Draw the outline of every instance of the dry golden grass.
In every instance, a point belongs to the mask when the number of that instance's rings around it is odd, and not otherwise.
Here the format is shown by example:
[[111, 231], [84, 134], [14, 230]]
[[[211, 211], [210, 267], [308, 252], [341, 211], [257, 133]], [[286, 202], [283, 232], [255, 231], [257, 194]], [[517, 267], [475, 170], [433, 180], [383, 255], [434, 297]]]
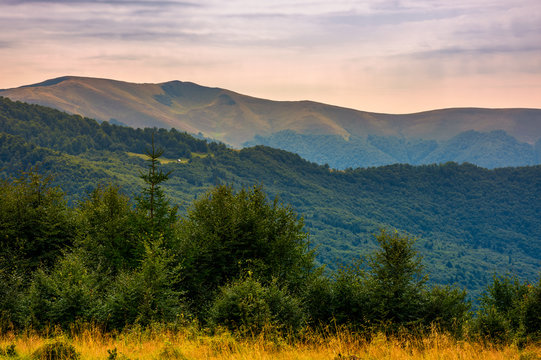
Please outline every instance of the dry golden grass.
[[541, 346], [531, 346], [521, 349], [513, 345], [497, 346], [467, 341], [458, 341], [446, 335], [435, 333], [422, 339], [390, 338], [378, 333], [367, 340], [346, 330], [340, 330], [333, 333], [319, 333], [307, 332], [296, 339], [273, 335], [239, 338], [228, 332], [223, 332], [210, 336], [198, 331], [188, 329], [177, 331], [135, 329], [118, 334], [103, 333], [98, 329], [89, 327], [69, 334], [58, 330], [42, 336], [32, 332], [20, 334], [8, 333], [0, 334], [0, 348], [3, 350], [13, 343], [18, 356], [23, 359], [29, 359], [36, 350], [48, 342], [62, 340], [72, 344], [83, 359], [228, 359], [297, 359], [301, 360], [316, 359], [326, 360], [339, 359], [361, 359], [365, 360], [386, 359], [404, 360], [409, 359], [443, 360], [468, 359], [507, 359], [528, 360], [541, 359]]

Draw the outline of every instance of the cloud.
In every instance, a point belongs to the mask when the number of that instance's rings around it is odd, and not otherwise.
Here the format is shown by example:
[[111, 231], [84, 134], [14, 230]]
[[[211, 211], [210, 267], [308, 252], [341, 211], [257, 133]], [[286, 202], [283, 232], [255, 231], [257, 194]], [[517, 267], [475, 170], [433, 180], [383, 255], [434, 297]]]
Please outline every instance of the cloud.
[[309, 93], [297, 96], [304, 99], [313, 93], [324, 94], [332, 88], [346, 89], [351, 95], [373, 91], [374, 86], [393, 88], [398, 81], [402, 87], [416, 87], [415, 79], [440, 85], [450, 77], [477, 76], [496, 79], [503, 73], [540, 73], [541, 2], [537, 0], [372, 0], [362, 1], [340, 0], [192, 0], [5, 0], [0, 2], [0, 61], [7, 67], [21, 68], [20, 72], [3, 70], [0, 74], [2, 81], [41, 72], [58, 75], [68, 70], [72, 73], [83, 72], [104, 77], [109, 74], [124, 80], [165, 81], [175, 77], [186, 80], [212, 80], [212, 86], [244, 86], [245, 91], [286, 88], [282, 93], [293, 94], [295, 88]]
[[45, 3], [48, 4], [101, 4], [113, 5], [132, 6], [148, 6], [152, 7], [173, 6], [199, 7], [200, 6], [197, 2], [192, 2], [169, 0], [158, 0], [154, 1], [146, 0], [6, 0], [7, 4], [13, 5]]
[[409, 56], [420, 59], [439, 59], [460, 56], [465, 55], [472, 56], [476, 56], [504, 54], [521, 54], [530, 53], [534, 54], [537, 53], [541, 54], [541, 44], [537, 45], [517, 46], [512, 46], [504, 44], [499, 44], [501, 45], [493, 47], [469, 48], [459, 48], [455, 47], [449, 48], [443, 48], [431, 51], [418, 52], [409, 54]]

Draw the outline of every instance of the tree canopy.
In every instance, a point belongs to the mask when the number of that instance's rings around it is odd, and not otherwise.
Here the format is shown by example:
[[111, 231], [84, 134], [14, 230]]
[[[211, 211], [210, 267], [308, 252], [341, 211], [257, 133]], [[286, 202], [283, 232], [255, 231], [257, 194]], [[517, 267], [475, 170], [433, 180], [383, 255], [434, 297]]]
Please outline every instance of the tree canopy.
[[195, 301], [204, 304], [219, 287], [242, 276], [248, 272], [265, 284], [270, 283], [273, 279], [297, 293], [315, 268], [313, 251], [309, 249], [308, 234], [304, 231], [302, 219], [288, 207], [279, 203], [278, 199], [269, 202], [261, 186], [255, 186], [250, 189], [244, 188], [237, 192], [230, 186], [220, 185], [195, 202], [182, 223], [181, 244], [180, 251], [185, 257], [185, 275], [190, 288], [189, 293]]

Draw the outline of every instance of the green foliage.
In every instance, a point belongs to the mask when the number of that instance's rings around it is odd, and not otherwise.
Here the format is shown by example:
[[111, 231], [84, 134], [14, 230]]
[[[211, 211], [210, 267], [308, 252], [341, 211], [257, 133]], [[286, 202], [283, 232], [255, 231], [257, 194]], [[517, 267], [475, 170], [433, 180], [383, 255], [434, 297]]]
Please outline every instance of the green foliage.
[[57, 340], [46, 344], [37, 349], [32, 355], [32, 360], [78, 360], [80, 356], [73, 345], [61, 340]]
[[422, 296], [427, 278], [422, 273], [421, 260], [413, 246], [415, 241], [407, 236], [401, 236], [396, 232], [389, 234], [385, 230], [381, 230], [380, 234], [375, 237], [380, 247], [369, 259], [366, 285], [371, 293], [371, 300], [375, 305], [372, 315], [377, 321], [389, 322], [396, 325], [406, 325], [416, 321], [422, 317]]
[[202, 305], [210, 299], [214, 291], [229, 282], [239, 278], [246, 271], [251, 271], [256, 279], [267, 285], [275, 279], [279, 285], [287, 287], [294, 293], [299, 291], [314, 269], [313, 261], [314, 255], [308, 248], [307, 234], [303, 230], [303, 223], [291, 209], [280, 204], [276, 198], [272, 203], [268, 201], [261, 187], [254, 187], [250, 190], [242, 189], [238, 192], [227, 186], [217, 186], [214, 190], [195, 202], [181, 226], [182, 243], [180, 251], [185, 257], [185, 284], [190, 298], [197, 304]]
[[32, 171], [22, 174], [17, 178], [10, 181], [4, 180], [0, 181], [0, 329], [5, 329], [12, 325], [22, 325], [27, 314], [24, 307], [24, 292], [30, 281], [33, 272], [38, 268], [47, 269], [52, 268], [59, 257], [63, 248], [70, 246], [73, 240], [74, 226], [70, 209], [66, 205], [63, 193], [57, 188], [51, 186], [51, 179], [43, 177]]
[[497, 342], [505, 342], [510, 340], [511, 336], [511, 330], [510, 319], [496, 309], [496, 307], [492, 305], [493, 306], [484, 307], [478, 314], [475, 324], [475, 330], [476, 334], [485, 339]]
[[528, 291], [525, 297], [523, 305], [523, 325], [525, 333], [530, 336], [534, 337], [538, 339], [541, 338], [541, 276], [536, 286], [527, 285]]
[[[394, 228], [420, 237], [419, 248], [421, 254], [427, 255], [425, 264], [432, 284], [457, 284], [467, 289], [472, 297], [478, 297], [495, 272], [511, 272], [523, 280], [534, 281], [540, 271], [541, 229], [539, 220], [541, 166], [489, 170], [468, 164], [448, 163], [422, 166], [392, 165], [384, 167], [337, 171], [305, 161], [297, 155], [262, 146], [233, 151], [221, 144], [205, 142], [174, 130], [154, 129], [135, 129], [97, 122], [46, 108], [2, 99], [0, 103], [0, 174], [7, 178], [38, 163], [41, 173], [55, 173], [54, 184], [60, 184], [69, 195], [68, 200], [71, 205], [82, 199], [100, 183], [114, 183], [120, 185], [126, 194], [137, 194], [141, 169], [148, 169], [144, 160], [127, 152], [141, 154], [151, 147], [153, 132], [156, 145], [164, 150], [163, 156], [172, 159], [182, 158], [190, 161], [165, 163], [161, 165], [165, 174], [173, 169], [176, 175], [164, 184], [163, 190], [183, 214], [189, 204], [217, 184], [226, 183], [238, 189], [257, 183], [263, 183], [271, 198], [278, 195], [297, 212], [303, 214], [312, 244], [318, 249], [317, 262], [334, 271], [337, 263], [351, 263], [361, 255], [366, 255], [376, 247], [372, 235], [380, 228]], [[404, 144], [398, 139], [388, 142], [373, 137], [370, 142], [393, 154], [411, 146], [417, 150], [407, 152], [411, 159], [422, 156], [426, 143]], [[87, 147], [76, 153], [67, 148], [75, 139]], [[316, 141], [319, 152], [325, 153], [325, 144]], [[498, 139], [498, 133], [489, 135]], [[455, 143], [460, 147], [462, 138]], [[191, 155], [183, 153], [188, 148]], [[472, 139], [479, 135], [469, 134]]]
[[179, 278], [182, 268], [177, 264], [173, 263], [173, 259], [166, 249], [162, 248], [160, 240], [157, 240], [146, 245], [145, 250], [145, 255], [139, 272], [135, 278], [139, 281], [141, 300], [138, 306], [138, 315], [136, 322], [144, 325], [154, 321], [173, 322], [183, 311], [182, 293], [176, 290], [181, 279]]
[[178, 265], [173, 263], [172, 259], [160, 245], [158, 241], [146, 244], [144, 258], [139, 269], [129, 272], [121, 272], [109, 289], [101, 315], [102, 321], [113, 328], [120, 329], [127, 325], [137, 323], [143, 325], [147, 325], [153, 322], [173, 322], [186, 311], [182, 292], [175, 290], [179, 281], [178, 277], [180, 272]]
[[361, 269], [360, 264], [350, 266], [338, 269], [333, 275], [331, 304], [332, 314], [335, 321], [339, 324], [365, 324], [374, 318], [373, 293], [369, 292], [366, 282], [366, 273]]
[[25, 286], [23, 274], [15, 272], [10, 272], [6, 269], [0, 268], [0, 331], [6, 331], [13, 327], [21, 327], [24, 323], [26, 309], [24, 305], [24, 298]]
[[78, 231], [75, 246], [85, 260], [86, 265], [95, 271], [103, 275], [115, 275], [120, 271], [137, 267], [143, 256], [144, 248], [139, 238], [138, 229], [136, 225], [137, 219], [129, 198], [121, 193], [118, 187], [110, 185], [106, 186], [98, 185], [77, 208]]
[[[387, 331], [394, 331], [406, 328], [418, 330], [427, 329], [435, 325], [440, 329], [458, 337], [462, 335], [463, 326], [468, 319], [470, 305], [466, 298], [466, 292], [448, 286], [427, 288], [426, 281], [417, 251], [413, 247], [415, 241], [407, 236], [401, 236], [397, 232], [390, 234], [383, 230], [376, 236], [379, 246], [366, 262], [360, 261], [356, 264], [343, 267], [333, 273], [332, 282], [321, 279], [309, 286], [307, 305], [311, 311], [312, 322], [328, 323], [332, 319], [338, 324], [348, 324], [364, 328], [369, 328]], [[328, 312], [316, 307], [318, 301]]]
[[[466, 285], [472, 298], [490, 281], [487, 274], [510, 270], [519, 278], [531, 280], [539, 273], [541, 227], [539, 222], [541, 166], [490, 170], [452, 163], [417, 167], [406, 165], [339, 171], [309, 163], [294, 154], [261, 146], [238, 151], [228, 150], [223, 144], [205, 143], [175, 131], [124, 128], [64, 114], [44, 108], [1, 100], [0, 115], [0, 172], [5, 179], [0, 184], [0, 326], [4, 329], [32, 324], [39, 328], [48, 324], [68, 324], [75, 319], [90, 320], [117, 330], [132, 323], [147, 324], [157, 321], [172, 321], [185, 312], [187, 302], [201, 321], [223, 287], [241, 282], [249, 271], [260, 286], [270, 309], [273, 297], [301, 299], [305, 316], [313, 325], [333, 320], [363, 326], [391, 322], [397, 326], [435, 325], [458, 336], [468, 316], [464, 292], [450, 287], [431, 287], [423, 278], [419, 254], [425, 254], [425, 265], [433, 283]], [[476, 329], [495, 336], [539, 337], [539, 285], [513, 287], [505, 282], [493, 286], [482, 303]], [[375, 240], [369, 235], [391, 224], [403, 233], [416, 233], [421, 239], [414, 246], [412, 239], [383, 231]], [[18, 170], [38, 164], [42, 173], [55, 172], [55, 181], [31, 173], [12, 179]], [[314, 265], [314, 257], [304, 227], [305, 223], [318, 250], [317, 261], [329, 265], [324, 276]], [[182, 162], [161, 161], [161, 151], [155, 149], [152, 136], [171, 159], [189, 149]], [[271, 198], [277, 194], [292, 207], [268, 199], [261, 187], [246, 188], [247, 184], [264, 182]], [[355, 259], [373, 251], [373, 256], [359, 266], [351, 265]], [[174, 203], [183, 211], [193, 203], [180, 223]], [[147, 148], [150, 163], [125, 151], [141, 154]], [[56, 184], [68, 191], [67, 202]], [[205, 192], [216, 183], [230, 184]], [[138, 194], [133, 202], [122, 193]], [[144, 187], [138, 190], [142, 168]], [[113, 182], [119, 186], [95, 185]], [[337, 271], [336, 263], [347, 264]]]
[[4, 271], [17, 273], [27, 276], [39, 266], [47, 268], [52, 267], [62, 248], [70, 246], [73, 240], [74, 229], [70, 210], [66, 205], [63, 193], [57, 188], [51, 186], [51, 179], [42, 177], [34, 172], [24, 173], [18, 178], [10, 182], [4, 180], [0, 185], [0, 268]]
[[270, 323], [271, 315], [269, 305], [265, 300], [266, 291], [262, 284], [252, 278], [247, 279], [236, 283], [232, 283], [229, 287], [224, 287], [214, 302], [210, 311], [210, 322], [219, 325], [224, 325], [234, 330], [245, 328], [249, 331], [260, 331], [265, 325]]
[[134, 324], [138, 318], [139, 314], [139, 307], [142, 302], [142, 294], [144, 290], [141, 283], [139, 274], [134, 270], [130, 271], [124, 271], [118, 274], [114, 279], [110, 280], [110, 285], [108, 291], [105, 296], [103, 309], [98, 315], [98, 319], [112, 329], [121, 329], [130, 324]]
[[308, 316], [307, 320], [309, 324], [317, 326], [328, 324], [332, 320], [334, 316], [338, 317], [337, 312], [333, 309], [335, 300], [333, 297], [333, 292], [331, 279], [326, 276], [312, 276], [306, 286], [304, 293], [301, 295], [303, 306]]
[[141, 194], [137, 199], [137, 210], [142, 214], [142, 218], [147, 219], [141, 229], [150, 239], [154, 239], [159, 236], [164, 236], [169, 240], [173, 228], [177, 220], [177, 207], [170, 206], [169, 202], [166, 198], [160, 185], [169, 178], [171, 171], [165, 173], [158, 168], [160, 156], [163, 154], [163, 150], [156, 150], [154, 143], [154, 134], [152, 137], [151, 148], [146, 150], [146, 154], [149, 162], [147, 173], [141, 173], [141, 179], [146, 183]]
[[470, 301], [467, 300], [467, 295], [466, 291], [456, 288], [448, 286], [434, 286], [424, 293], [425, 296], [423, 310], [423, 321], [427, 326], [434, 325], [440, 330], [451, 334], [456, 337], [462, 337], [465, 325], [471, 318], [470, 310], [471, 306]]
[[284, 327], [291, 330], [298, 329], [303, 321], [304, 314], [297, 299], [288, 294], [286, 290], [279, 288], [275, 282], [266, 287], [250, 276], [243, 279], [239, 279], [226, 286], [222, 287], [221, 291], [214, 301], [209, 313], [210, 324], [225, 326], [232, 330], [239, 330], [250, 333], [258, 333], [266, 327], [280, 328]]
[[519, 283], [518, 279], [511, 279], [508, 277], [499, 277], [495, 276], [491, 285], [488, 286], [487, 290], [481, 299], [481, 308], [479, 317], [481, 318], [485, 315], [494, 318], [498, 318], [493, 313], [499, 314], [508, 321], [507, 327], [512, 331], [516, 331], [520, 328], [521, 310], [521, 304], [528, 291], [528, 285]]
[[[141, 233], [138, 237], [139, 241], [133, 245], [129, 243], [121, 250], [128, 254], [133, 250], [138, 250], [138, 246], [144, 246], [144, 252], [136, 270], [120, 272], [105, 303], [103, 320], [115, 328], [121, 328], [128, 324], [138, 323], [144, 325], [157, 321], [173, 322], [183, 311], [182, 291], [178, 290], [181, 278], [181, 266], [175, 262], [171, 246], [177, 219], [176, 215], [177, 209], [170, 206], [159, 185], [168, 179], [169, 173], [163, 173], [158, 167], [158, 160], [162, 153], [154, 149], [154, 142], [152, 137], [152, 148], [147, 153], [150, 162], [148, 173], [140, 175], [146, 185], [138, 199], [136, 213], [137, 226], [134, 228]], [[128, 209], [124, 201], [123, 214], [129, 214]], [[115, 199], [119, 198], [117, 193], [113, 193]], [[133, 220], [127, 224], [133, 226]], [[120, 259], [127, 260], [126, 256]]]
[[36, 272], [29, 288], [28, 302], [29, 322], [35, 327], [41, 327], [51, 324], [59, 324], [66, 328], [77, 320], [88, 321], [93, 320], [93, 313], [98, 307], [100, 300], [96, 291], [98, 279], [94, 273], [89, 272], [82, 262], [81, 258], [72, 253], [61, 258], [49, 274], [41, 269]]
[[210, 149], [206, 141], [196, 139], [192, 136], [174, 129], [169, 130], [161, 129], [132, 129], [124, 126], [112, 125], [107, 122], [98, 123], [97, 121], [76, 115], [69, 115], [63, 112], [42, 106], [25, 104], [20, 102], [13, 102], [7, 98], [0, 97], [0, 132], [15, 135], [27, 142], [43, 147], [50, 148], [75, 155], [94, 150], [123, 151], [142, 153], [150, 147], [153, 134], [159, 142], [164, 144], [166, 148], [164, 155], [169, 158], [190, 157], [191, 152], [205, 153]]
[[174, 260], [172, 250], [164, 240], [164, 232], [159, 227], [161, 218], [170, 216], [168, 227], [176, 223], [175, 209], [169, 211], [169, 206], [159, 191], [154, 191], [154, 213], [136, 211], [127, 197], [121, 194], [117, 186], [97, 186], [75, 210], [76, 215], [77, 233], [73, 249], [64, 249], [65, 253], [56, 263], [51, 272], [42, 267], [35, 272], [27, 296], [29, 323], [37, 327], [53, 324], [68, 326], [76, 321], [92, 321], [118, 329], [128, 324], [138, 323], [145, 325], [155, 321], [173, 322], [183, 310], [182, 291], [178, 290], [180, 282], [181, 266]]
[[540, 339], [541, 335], [541, 282], [535, 286], [527, 283], [522, 283], [515, 278], [503, 277], [497, 277], [495, 276], [492, 283], [488, 287], [481, 300], [481, 305], [475, 320], [475, 331], [481, 337], [500, 342], [519, 341], [530, 338]]

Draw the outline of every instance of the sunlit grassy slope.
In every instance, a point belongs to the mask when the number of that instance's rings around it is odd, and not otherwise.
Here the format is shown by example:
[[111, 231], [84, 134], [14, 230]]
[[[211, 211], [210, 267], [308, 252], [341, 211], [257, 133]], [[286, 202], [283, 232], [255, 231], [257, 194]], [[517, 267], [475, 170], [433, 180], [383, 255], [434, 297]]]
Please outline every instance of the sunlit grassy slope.
[[489, 109], [461, 108], [437, 110], [405, 115], [396, 115], [372, 113], [307, 101], [273, 101], [251, 97], [223, 89], [206, 87], [188, 82], [173, 81], [159, 84], [137, 84], [113, 80], [79, 77], [64, 77], [25, 87], [0, 91], [0, 95], [16, 100], [49, 106], [72, 113], [107, 121], [112, 119], [134, 127], [171, 127], [193, 133], [201, 133], [236, 146], [250, 140], [257, 134], [266, 136], [282, 130], [292, 130], [302, 134], [329, 134], [343, 137], [372, 135], [383, 136], [400, 136], [436, 140], [447, 140], [467, 130], [475, 130], [485, 132], [493, 130], [503, 130], [523, 142], [534, 143], [541, 135], [541, 109]]

